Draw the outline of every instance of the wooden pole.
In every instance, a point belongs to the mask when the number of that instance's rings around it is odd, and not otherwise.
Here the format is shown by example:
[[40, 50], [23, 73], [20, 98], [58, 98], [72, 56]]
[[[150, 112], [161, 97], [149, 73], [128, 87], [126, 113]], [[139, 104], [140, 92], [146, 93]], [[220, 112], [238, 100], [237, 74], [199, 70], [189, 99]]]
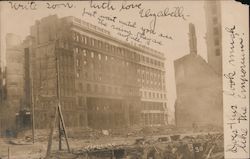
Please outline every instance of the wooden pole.
[[214, 144], [209, 151], [208, 156], [207, 154], [206, 159], [209, 159], [213, 150], [215, 146]]
[[8, 159], [10, 159], [10, 148], [8, 146]]
[[114, 157], [114, 149], [112, 149], [112, 157], [111, 158], [113, 159]]
[[35, 122], [34, 107], [34, 91], [33, 87], [34, 83], [33, 82], [33, 78], [30, 80], [32, 81], [31, 84], [31, 93], [32, 97], [31, 95], [32, 100], [31, 98], [32, 102], [31, 100], [32, 112], [32, 140], [34, 145], [35, 141]]

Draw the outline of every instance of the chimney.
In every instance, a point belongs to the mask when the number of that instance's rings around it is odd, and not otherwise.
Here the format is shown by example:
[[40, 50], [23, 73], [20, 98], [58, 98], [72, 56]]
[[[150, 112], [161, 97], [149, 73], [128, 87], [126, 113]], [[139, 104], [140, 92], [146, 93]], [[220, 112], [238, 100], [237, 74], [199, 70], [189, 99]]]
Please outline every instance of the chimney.
[[193, 23], [190, 23], [189, 26], [189, 40], [190, 54], [197, 55], [197, 40], [195, 31], [195, 27]]

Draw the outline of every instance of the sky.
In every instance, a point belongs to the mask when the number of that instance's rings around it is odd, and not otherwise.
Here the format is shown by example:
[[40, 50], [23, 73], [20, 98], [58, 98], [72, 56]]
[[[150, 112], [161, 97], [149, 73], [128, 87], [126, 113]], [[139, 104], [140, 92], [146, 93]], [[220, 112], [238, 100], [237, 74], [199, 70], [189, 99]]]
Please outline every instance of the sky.
[[[116, 10], [100, 9], [90, 8], [90, 1], [80, 2], [69, 2], [74, 7], [68, 8], [61, 5], [54, 9], [48, 9], [47, 7], [56, 4], [66, 3], [66, 1], [62, 2], [58, 2], [54, 1], [49, 3], [45, 1], [41, 2], [36, 2], [36, 10], [26, 9], [20, 9], [16, 10], [11, 7], [14, 3], [29, 7], [28, 6], [29, 1], [19, 2], [9, 2], [1, 2], [1, 47], [1, 53], [4, 54], [5, 37], [6, 33], [13, 33], [20, 36], [23, 40], [29, 33], [30, 26], [34, 24], [35, 21], [47, 16], [57, 14], [59, 17], [70, 16], [70, 15], [110, 31], [111, 35], [122, 40], [126, 40], [117, 35], [114, 30], [111, 29], [112, 22], [107, 21], [108, 25], [107, 27], [98, 24], [98, 19], [85, 14], [83, 16], [83, 10], [90, 12], [97, 11], [98, 16], [103, 15], [112, 17], [116, 16], [118, 20], [136, 22], [136, 28], [132, 29], [135, 33], [140, 30], [141, 27], [149, 28], [153, 26], [156, 33], [157, 34], [151, 37], [162, 42], [162, 45], [154, 44], [152, 43], [147, 46], [165, 54], [166, 60], [167, 97], [168, 101], [169, 111], [173, 113], [176, 96], [173, 62], [173, 61], [189, 53], [189, 41], [188, 39], [189, 23], [193, 23], [196, 27], [197, 43], [198, 54], [202, 56], [206, 61], [206, 44], [205, 37], [206, 29], [204, 7], [204, 1], [145, 1], [143, 2], [137, 1], [133, 3], [128, 1], [129, 2], [120, 1], [110, 2], [110, 6], [112, 5]], [[154, 22], [154, 17], [140, 18], [140, 9], [144, 9], [145, 13], [149, 8], [151, 13], [157, 13], [167, 8], [173, 12], [176, 6], [182, 9], [182, 14], [186, 17], [158, 17]], [[133, 5], [136, 6], [132, 9], [125, 10], [118, 10], [123, 6]], [[162, 38], [156, 35], [160, 34], [171, 36], [173, 40]], [[102, 2], [92, 2], [96, 5]], [[139, 8], [135, 5], [140, 6]]]

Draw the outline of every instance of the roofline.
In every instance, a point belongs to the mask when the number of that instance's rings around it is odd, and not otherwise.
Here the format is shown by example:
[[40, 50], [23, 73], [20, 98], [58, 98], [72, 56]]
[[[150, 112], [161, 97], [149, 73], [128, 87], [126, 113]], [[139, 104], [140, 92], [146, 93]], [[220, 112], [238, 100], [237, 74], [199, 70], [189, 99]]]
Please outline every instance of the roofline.
[[[145, 52], [152, 56], [159, 57], [163, 59], [164, 60], [166, 59], [164, 53], [157, 51], [151, 48], [148, 48], [144, 46], [138, 47], [138, 45], [133, 45], [127, 42], [125, 42], [121, 40], [110, 35], [108, 31], [106, 32], [109, 34], [106, 34], [100, 31], [97, 31], [93, 29], [87, 27], [81, 24], [88, 24], [97, 27], [97, 26], [91, 24], [84, 21], [73, 16], [65, 16], [67, 17], [63, 17], [59, 19], [62, 20], [65, 18], [72, 18], [72, 25], [73, 25], [80, 28], [88, 31], [99, 36], [101, 36], [108, 39], [121, 44], [127, 47], [129, 47], [141, 52]], [[73, 20], [75, 20], [76, 19], [81, 22], [80, 24]], [[105, 31], [107, 31], [106, 30], [99, 27], [97, 28], [99, 28]], [[151, 50], [151, 52], [148, 51]], [[144, 47], [146, 48], [143, 48]]]

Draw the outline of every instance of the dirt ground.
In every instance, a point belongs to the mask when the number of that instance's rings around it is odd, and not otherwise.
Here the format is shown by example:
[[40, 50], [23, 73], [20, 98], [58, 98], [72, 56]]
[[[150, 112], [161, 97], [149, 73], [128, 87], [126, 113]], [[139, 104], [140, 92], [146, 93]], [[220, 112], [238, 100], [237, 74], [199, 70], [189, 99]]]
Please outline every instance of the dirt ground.
[[[57, 158], [64, 159], [78, 159], [82, 158], [85, 159], [84, 155], [79, 155], [79, 151], [80, 152], [87, 150], [95, 150], [110, 149], [118, 147], [134, 146], [135, 142], [138, 138], [147, 139], [145, 143], [139, 143], [148, 146], [156, 144], [159, 148], [161, 143], [164, 148], [169, 144], [155, 142], [155, 139], [159, 138], [162, 134], [159, 135], [151, 133], [143, 132], [143, 134], [139, 134], [129, 135], [121, 135], [121, 133], [115, 133], [107, 135], [102, 134], [100, 131], [87, 130], [75, 131], [68, 131], [69, 140], [68, 138], [71, 151], [71, 153], [67, 153], [67, 149], [65, 140], [63, 137], [62, 146], [63, 151], [58, 151], [59, 148], [58, 133], [54, 132], [52, 143], [52, 159]], [[35, 143], [33, 144], [30, 131], [21, 133], [15, 138], [0, 138], [0, 159], [43, 159], [46, 155], [48, 139], [48, 131], [37, 131], [35, 137]], [[183, 137], [186, 136], [182, 142], [185, 140], [191, 141], [195, 138], [199, 140], [200, 136], [205, 140], [204, 136], [208, 134], [196, 135], [196, 137], [190, 137], [195, 135], [191, 133], [192, 134], [182, 134]], [[221, 159], [221, 156], [223, 156], [223, 138], [219, 144], [220, 149], [217, 155], [220, 157], [214, 157], [217, 159]], [[103, 159], [105, 157], [99, 157]], [[173, 147], [170, 149], [174, 149]]]
[[[44, 141], [38, 140], [33, 144], [31, 140], [29, 141], [24, 140], [26, 139], [20, 139], [10, 138], [6, 139], [0, 138], [0, 159], [8, 159], [8, 155], [9, 153], [10, 159], [41, 159], [45, 157], [46, 156], [47, 144], [48, 143], [47, 139], [44, 139]], [[84, 139], [77, 139], [69, 138], [69, 142], [70, 148], [72, 151], [76, 151], [88, 148], [94, 147], [98, 145], [100, 147], [104, 147], [112, 145], [114, 146], [116, 145], [133, 144], [134, 139], [132, 138], [122, 138], [106, 137], [104, 138], [92, 140]], [[54, 138], [52, 144], [52, 152], [57, 152], [58, 150], [58, 139]], [[67, 150], [66, 143], [64, 139], [62, 143], [63, 152]]]

